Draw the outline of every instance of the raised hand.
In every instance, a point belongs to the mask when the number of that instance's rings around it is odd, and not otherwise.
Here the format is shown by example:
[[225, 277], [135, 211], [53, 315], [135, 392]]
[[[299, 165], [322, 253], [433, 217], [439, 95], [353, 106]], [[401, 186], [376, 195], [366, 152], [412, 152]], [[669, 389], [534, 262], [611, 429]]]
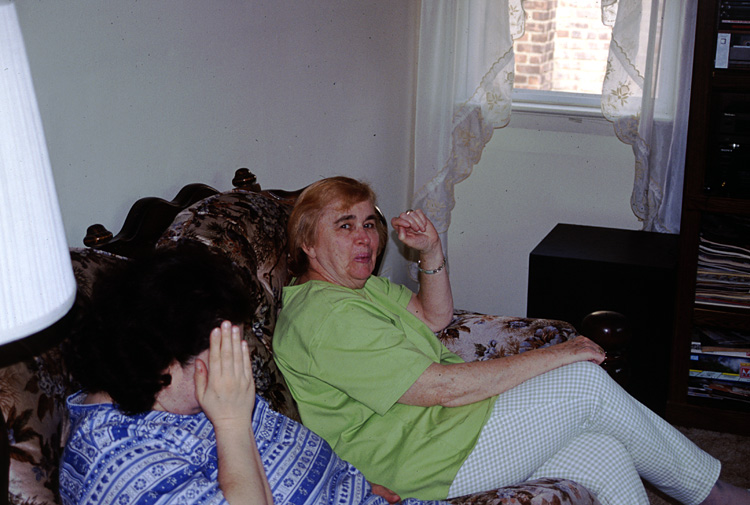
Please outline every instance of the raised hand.
[[449, 324], [453, 315], [453, 302], [451, 288], [439, 234], [433, 224], [423, 211], [410, 209], [391, 220], [392, 225], [398, 234], [399, 240], [407, 246], [417, 251], [419, 256], [418, 268], [420, 273], [420, 290], [410, 301], [406, 308], [435, 332], [439, 331]]
[[214, 426], [218, 460], [218, 477], [219, 487], [230, 505], [242, 505], [250, 503], [257, 505], [273, 505], [273, 498], [252, 430], [252, 417], [255, 401], [255, 387], [247, 343], [241, 337], [241, 328], [225, 320], [220, 327], [211, 331], [208, 364], [197, 358], [195, 377], [196, 397], [204, 412]]
[[195, 377], [196, 397], [201, 407], [217, 431], [225, 426], [233, 428], [248, 430], [251, 422], [255, 399], [255, 387], [247, 344], [241, 337], [241, 328], [233, 325], [228, 321], [224, 321], [221, 326], [211, 331], [208, 364], [199, 359], [196, 360]]
[[398, 234], [399, 240], [409, 247], [421, 253], [427, 254], [434, 253], [442, 256], [442, 248], [438, 233], [433, 224], [420, 208], [416, 210], [409, 210], [392, 219], [391, 223]]

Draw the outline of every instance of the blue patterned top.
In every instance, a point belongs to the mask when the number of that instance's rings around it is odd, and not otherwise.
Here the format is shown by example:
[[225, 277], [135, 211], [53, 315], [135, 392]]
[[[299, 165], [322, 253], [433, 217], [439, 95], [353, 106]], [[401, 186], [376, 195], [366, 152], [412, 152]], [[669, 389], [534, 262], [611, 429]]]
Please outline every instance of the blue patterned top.
[[[227, 504], [217, 483], [218, 463], [213, 426], [204, 414], [182, 415], [153, 411], [131, 416], [126, 415], [110, 404], [84, 405], [85, 393], [78, 392], [67, 399], [71, 418], [71, 432], [64, 452], [60, 475], [60, 491], [63, 505], [102, 504], [128, 505], [139, 504]], [[351, 465], [338, 457], [324, 440], [300, 424], [271, 410], [263, 398], [257, 397], [252, 423], [254, 434], [273, 495], [275, 505], [387, 505], [386, 499], [373, 494], [363, 475]], [[427, 503], [409, 499], [402, 502], [412, 505]]]

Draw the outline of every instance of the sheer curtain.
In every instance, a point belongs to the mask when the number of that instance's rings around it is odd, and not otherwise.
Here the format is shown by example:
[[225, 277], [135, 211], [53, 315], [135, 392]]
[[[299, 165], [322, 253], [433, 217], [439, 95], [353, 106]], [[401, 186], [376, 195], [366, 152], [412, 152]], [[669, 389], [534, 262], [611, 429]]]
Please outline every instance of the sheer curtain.
[[423, 209], [434, 223], [447, 250], [445, 239], [454, 205], [454, 186], [470, 175], [473, 167], [480, 159], [483, 148], [491, 138], [494, 128], [506, 125], [510, 119], [514, 61], [512, 48], [513, 34], [523, 33], [523, 12], [520, 0], [423, 0], [421, 9], [417, 80], [413, 186], [415, 190], [411, 206]]
[[[521, 0], [422, 0], [419, 37], [412, 208], [422, 208], [436, 225], [447, 253], [446, 234], [454, 204], [454, 186], [469, 176], [496, 128], [507, 125], [510, 118], [514, 70], [513, 41], [524, 32], [524, 13]], [[689, 0], [602, 0], [602, 19], [614, 29], [602, 95], [602, 112], [614, 125], [617, 136], [624, 142], [632, 145], [635, 156], [635, 174], [631, 205], [646, 230], [677, 232], [679, 228], [685, 145], [695, 22], [696, 2]], [[662, 36], [665, 29], [674, 30], [681, 49], [672, 55], [663, 55]]]
[[[666, 0], [602, 0], [603, 22], [614, 25], [602, 95], [602, 111], [606, 118], [614, 122], [615, 131], [619, 139], [632, 146], [635, 157], [635, 173], [631, 204], [633, 212], [643, 223], [643, 230], [674, 233], [679, 232], [688, 116], [697, 2]], [[673, 30], [669, 38], [677, 41], [677, 45], [661, 43], [668, 30]]]

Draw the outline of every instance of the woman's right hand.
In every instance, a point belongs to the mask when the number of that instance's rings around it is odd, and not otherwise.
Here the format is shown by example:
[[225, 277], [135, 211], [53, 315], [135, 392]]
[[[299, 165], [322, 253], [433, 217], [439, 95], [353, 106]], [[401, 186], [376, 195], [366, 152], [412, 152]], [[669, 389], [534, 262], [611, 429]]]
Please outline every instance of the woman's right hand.
[[402, 500], [399, 495], [388, 488], [384, 486], [376, 484], [370, 483], [373, 494], [377, 495], [383, 498], [390, 504], [395, 504]]
[[217, 430], [224, 428], [237, 428], [246, 430], [250, 428], [255, 399], [255, 386], [247, 344], [241, 337], [241, 328], [226, 321], [211, 331], [208, 364], [196, 358], [195, 375], [196, 397], [202, 409]]
[[546, 348], [560, 354], [562, 364], [568, 364], [581, 361], [589, 361], [600, 365], [606, 358], [606, 354], [601, 346], [584, 336], [580, 335], [561, 343]]
[[578, 336], [562, 343], [490, 360], [448, 364], [432, 363], [399, 399], [400, 403], [419, 406], [427, 406], [440, 405], [446, 407], [455, 407], [474, 403], [502, 393], [532, 378], [562, 366], [582, 361], [590, 361], [600, 365], [606, 356], [603, 350], [598, 344], [583, 336]]

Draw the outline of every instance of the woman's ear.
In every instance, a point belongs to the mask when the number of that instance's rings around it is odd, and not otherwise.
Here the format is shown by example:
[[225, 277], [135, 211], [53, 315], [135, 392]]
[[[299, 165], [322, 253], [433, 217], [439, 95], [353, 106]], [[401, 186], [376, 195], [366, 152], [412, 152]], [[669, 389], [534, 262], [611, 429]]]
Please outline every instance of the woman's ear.
[[312, 259], [316, 257], [315, 248], [314, 246], [310, 246], [306, 244], [303, 244], [302, 247], [303, 252], [306, 254], [309, 259]]

